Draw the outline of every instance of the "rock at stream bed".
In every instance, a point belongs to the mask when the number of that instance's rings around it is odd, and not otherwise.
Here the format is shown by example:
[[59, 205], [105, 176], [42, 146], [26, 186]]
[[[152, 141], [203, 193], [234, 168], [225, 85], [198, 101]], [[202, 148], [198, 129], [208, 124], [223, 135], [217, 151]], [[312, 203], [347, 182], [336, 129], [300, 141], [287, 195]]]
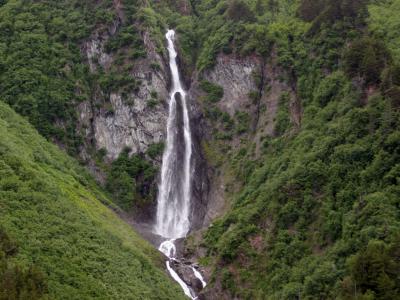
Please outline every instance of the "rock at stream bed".
[[172, 267], [177, 273], [184, 282], [198, 294], [203, 288], [202, 283], [195, 275], [192, 269], [193, 264], [191, 262], [183, 260], [182, 261], [178, 260], [174, 260], [171, 265]]

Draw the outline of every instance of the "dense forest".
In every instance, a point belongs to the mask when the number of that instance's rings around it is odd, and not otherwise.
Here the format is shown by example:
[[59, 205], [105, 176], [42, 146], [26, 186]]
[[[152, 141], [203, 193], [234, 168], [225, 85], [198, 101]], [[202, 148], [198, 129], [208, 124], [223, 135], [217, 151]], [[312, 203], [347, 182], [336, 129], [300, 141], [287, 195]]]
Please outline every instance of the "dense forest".
[[[236, 175], [234, 181], [242, 180], [243, 188], [239, 196], [233, 196], [231, 210], [205, 233], [203, 244], [209, 249], [203, 263], [214, 265], [214, 279], [221, 282], [223, 289], [229, 290], [231, 296], [246, 299], [398, 299], [400, 284], [398, 275], [400, 242], [399, 231], [399, 129], [400, 77], [395, 33], [399, 27], [398, 1], [311, 1], [303, 0], [298, 4], [294, 1], [203, 1], [195, 7], [198, 16], [195, 35], [201, 46], [195, 62], [199, 71], [211, 67], [220, 51], [241, 56], [256, 54], [268, 62], [275, 55], [279, 65], [285, 70], [286, 80], [293, 89], [302, 107], [301, 125], [291, 122], [284, 94], [281, 99], [274, 136], [264, 138], [260, 157], [255, 156], [251, 128], [247, 128], [248, 136], [242, 138], [241, 150], [231, 149], [229, 160], [225, 155], [217, 156], [221, 165], [229, 162]], [[211, 143], [223, 154], [226, 150], [226, 134], [221, 141]], [[224, 131], [230, 131], [228, 138], [244, 132], [228, 125]], [[188, 24], [176, 27], [186, 36]], [[182, 49], [190, 49], [189, 42]]]
[[[210, 173], [224, 181], [226, 207], [210, 225], [186, 243], [187, 251], [193, 253], [199, 248], [198, 261], [212, 275], [203, 296], [212, 299], [400, 299], [400, 0], [120, 0], [85, 1], [67, 0], [0, 0], [0, 226], [0, 299], [178, 299], [180, 293], [163, 272], [161, 256], [113, 212], [138, 212], [156, 198], [158, 173], [164, 146], [162, 142], [151, 144], [146, 151], [134, 153], [127, 147], [114, 159], [108, 159], [106, 149], [96, 147], [96, 141], [86, 141], [83, 127], [79, 125], [79, 104], [92, 99], [90, 105], [113, 115], [110, 94], [118, 93], [128, 106], [135, 106], [129, 95], [139, 93], [144, 80], [135, 76], [135, 69], [148, 56], [147, 33], [154, 43], [156, 53], [166, 60], [164, 34], [167, 27], [176, 29], [181, 71], [189, 89], [194, 89], [205, 132], [201, 145]], [[240, 62], [251, 56], [261, 65], [251, 76], [256, 88], [247, 94], [249, 110], [225, 111], [219, 103], [228, 90], [208, 77], [221, 57], [228, 57]], [[105, 69], [98, 61], [93, 72], [82, 50], [82, 45], [94, 32], [110, 35], [103, 48], [113, 59], [111, 66]], [[260, 129], [263, 116], [271, 114], [261, 102], [274, 88], [268, 82], [269, 70], [278, 70], [279, 85], [286, 88], [280, 93], [271, 135]], [[164, 101], [151, 89], [146, 109], [150, 111], [162, 107]], [[151, 61], [152, 72], [157, 75], [164, 66]], [[96, 167], [96, 181], [88, 169]], [[81, 156], [83, 148], [89, 159]]]

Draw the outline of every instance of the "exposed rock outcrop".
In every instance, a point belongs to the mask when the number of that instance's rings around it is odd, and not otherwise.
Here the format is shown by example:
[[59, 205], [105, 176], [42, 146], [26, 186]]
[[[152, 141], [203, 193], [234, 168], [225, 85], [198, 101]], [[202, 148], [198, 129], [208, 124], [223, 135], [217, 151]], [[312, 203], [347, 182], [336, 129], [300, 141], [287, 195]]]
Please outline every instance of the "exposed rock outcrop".
[[[200, 74], [194, 73], [192, 77], [184, 76], [187, 89], [193, 145], [192, 167], [194, 171], [192, 185], [191, 232], [207, 227], [216, 218], [222, 215], [229, 205], [226, 195], [227, 184], [224, 174], [210, 165], [203, 152], [203, 141], [213, 140], [215, 129], [204, 116], [206, 103], [202, 102], [204, 94], [199, 85], [200, 78], [211, 82], [222, 87], [225, 94], [216, 106], [222, 111], [234, 118], [238, 112], [243, 112], [252, 117], [250, 128], [245, 134], [235, 136], [225, 143], [234, 149], [240, 147], [243, 140], [254, 144], [256, 153], [260, 151], [260, 145], [265, 136], [274, 136], [276, 119], [282, 94], [289, 95], [289, 110], [292, 122], [299, 125], [302, 111], [296, 105], [297, 101], [292, 87], [282, 79], [285, 75], [273, 58], [267, 62], [256, 56], [240, 57], [220, 54], [217, 58], [215, 67]], [[133, 80], [140, 82], [136, 90], [128, 93], [114, 92], [108, 94], [97, 86], [90, 100], [81, 103], [79, 107], [80, 125], [86, 137], [86, 146], [82, 151], [82, 156], [88, 159], [87, 149], [91, 146], [98, 150], [105, 149], [109, 160], [114, 160], [125, 147], [129, 147], [132, 153], [145, 152], [149, 145], [164, 141], [166, 135], [167, 105], [170, 76], [166, 60], [157, 50], [148, 33], [143, 36], [147, 57], [135, 61], [130, 74]], [[94, 33], [82, 48], [92, 72], [96, 72], [99, 65], [105, 70], [109, 70], [114, 62], [114, 56], [105, 52], [105, 44], [118, 30], [119, 23], [117, 22], [107, 32]], [[174, 267], [187, 283], [197, 291], [201, 291], [201, 282], [194, 277], [189, 265], [180, 260]], [[212, 294], [219, 295], [222, 300], [225, 296], [218, 282], [211, 292], [204, 291], [205, 298], [213, 300]], [[143, 227], [142, 233], [157, 245], [159, 238], [152, 235], [151, 226]], [[205, 253], [191, 253], [186, 255], [191, 262]], [[149, 100], [156, 95], [159, 103], [155, 105], [149, 105]], [[210, 274], [210, 270], [205, 270], [205, 274]]]
[[185, 282], [188, 286], [194, 290], [197, 295], [203, 288], [201, 281], [195, 276], [193, 271], [192, 268], [193, 264], [189, 261], [183, 260], [174, 260], [172, 266], [177, 273]]
[[[165, 138], [165, 126], [168, 112], [166, 100], [168, 97], [169, 73], [165, 65], [164, 58], [158, 53], [147, 31], [143, 37], [147, 57], [135, 61], [134, 66], [130, 72], [131, 80], [139, 83], [138, 89], [129, 93], [115, 92], [108, 94], [97, 86], [92, 98], [80, 104], [79, 108], [81, 126], [84, 130], [87, 145], [91, 143], [97, 150], [105, 149], [109, 159], [114, 160], [124, 148], [129, 147], [132, 153], [145, 152], [150, 144], [162, 142]], [[114, 56], [105, 52], [105, 44], [118, 30], [119, 22], [116, 21], [109, 31], [95, 32], [82, 48], [89, 64], [91, 72], [96, 72], [98, 63], [107, 73], [114, 61]], [[157, 64], [157, 69], [153, 68]]]
[[[203, 102], [205, 94], [200, 87], [199, 80], [206, 80], [223, 88], [224, 96], [215, 104], [219, 110], [235, 119], [237, 112], [246, 113], [252, 118], [246, 134], [236, 135], [229, 140], [224, 140], [223, 144], [233, 149], [240, 149], [243, 142], [254, 146], [254, 153], [257, 157], [260, 152], [263, 140], [267, 137], [276, 136], [276, 120], [279, 109], [288, 110], [290, 121], [295, 127], [300, 125], [301, 117], [301, 110], [294, 88], [286, 79], [287, 75], [279, 66], [273, 53], [267, 62], [256, 56], [240, 57], [220, 54], [217, 58], [215, 67], [200, 74], [194, 74], [188, 93], [191, 105], [191, 114], [198, 150], [196, 169], [197, 174], [194, 185], [194, 205], [193, 229], [206, 228], [226, 211], [230, 205], [227, 194], [228, 182], [223, 166], [213, 166], [203, 156], [203, 143], [215, 140], [215, 132], [221, 129], [204, 117], [210, 103]], [[205, 255], [204, 249], [201, 244], [203, 234], [199, 231], [192, 234], [190, 240], [187, 240], [183, 251], [184, 255], [189, 261], [193, 261]], [[232, 296], [224, 291], [220, 278], [216, 278], [214, 283], [202, 291], [199, 295], [199, 299], [232, 299]], [[207, 279], [210, 275], [211, 271], [204, 267], [203, 274]], [[287, 102], [281, 101], [282, 97], [287, 97]], [[225, 164], [230, 162], [223, 160]]]
[[207, 71], [203, 74], [203, 78], [224, 88], [224, 96], [218, 103], [218, 107], [223, 111], [227, 112], [232, 116], [238, 111], [247, 110], [252, 107], [252, 103], [249, 95], [251, 91], [256, 91], [258, 87], [255, 80], [255, 76], [260, 72], [261, 60], [255, 56], [251, 56], [243, 58], [239, 58], [234, 56], [221, 54], [217, 58], [216, 63], [213, 69]]

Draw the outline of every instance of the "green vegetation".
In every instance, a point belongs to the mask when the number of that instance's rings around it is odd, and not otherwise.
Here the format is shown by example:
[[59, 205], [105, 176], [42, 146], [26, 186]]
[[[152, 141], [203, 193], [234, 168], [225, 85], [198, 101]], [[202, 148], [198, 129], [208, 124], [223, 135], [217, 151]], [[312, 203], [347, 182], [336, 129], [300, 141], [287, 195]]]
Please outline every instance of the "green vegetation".
[[160, 158], [163, 153], [164, 149], [165, 146], [163, 142], [159, 142], [161, 143], [155, 143], [149, 146], [146, 154], [151, 158], [154, 159]]
[[[116, 204], [123, 209], [128, 211], [135, 207], [151, 202], [155, 199], [156, 190], [155, 183], [155, 177], [157, 173], [157, 169], [142, 155], [135, 155], [129, 156], [130, 150], [128, 147], [119, 156], [115, 161], [113, 161], [107, 175], [106, 189], [111, 193]], [[161, 154], [162, 149], [157, 144], [149, 148], [149, 156], [155, 157]]]
[[41, 299], [46, 299], [47, 293], [48, 292], [44, 274], [33, 265], [26, 270], [23, 269], [19, 266], [12, 262], [12, 257], [16, 255], [18, 251], [18, 248], [14, 241], [10, 239], [10, 238], [2, 228], [0, 228], [0, 299], [34, 299], [32, 300]]
[[[9, 104], [19, 113], [28, 117], [30, 122], [47, 138], [51, 137], [68, 146], [69, 152], [75, 152], [82, 142], [80, 137], [75, 127], [76, 119], [75, 105], [82, 99], [87, 98], [90, 92], [87, 67], [81, 63], [81, 55], [77, 42], [88, 36], [93, 27], [100, 22], [105, 26], [112, 20], [108, 8], [113, 2], [104, 0], [100, 5], [90, 1], [83, 2], [77, 1], [46, 1], [38, 2], [32, 1], [10, 0], [0, 5], [0, 98]], [[80, 91], [79, 96], [75, 94], [76, 89]], [[57, 125], [63, 122], [63, 127]]]
[[384, 44], [379, 40], [368, 37], [364, 37], [355, 41], [354, 42], [345, 53], [344, 63], [346, 67], [346, 71], [350, 77], [354, 77], [358, 76], [364, 79], [366, 84], [376, 84], [380, 82], [382, 72], [386, 65], [388, 65], [390, 56]]
[[0, 275], [0, 297], [5, 293], [13, 299], [37, 299], [42, 295], [46, 295], [42, 299], [126, 299], [184, 299], [183, 295], [162, 270], [157, 267], [162, 267], [162, 259], [155, 249], [136, 235], [131, 228], [117, 217], [115, 213], [105, 206], [112, 204], [81, 167], [74, 161], [44, 139], [21, 117], [15, 113], [6, 105], [0, 102], [0, 229]]
[[130, 75], [133, 61], [146, 56], [142, 35], [147, 27], [139, 22], [142, 6], [147, 5], [140, 1], [134, 0], [124, 1], [123, 11], [128, 16], [105, 45], [106, 52], [112, 53], [115, 60], [106, 73], [97, 62], [97, 74], [90, 73], [81, 51], [83, 42], [96, 30], [101, 33], [108, 30], [118, 17], [112, 0], [94, 1], [63, 0], [59, 1], [36, 1], [10, 0], [0, 2], [0, 98], [20, 114], [27, 117], [42, 135], [65, 145], [70, 154], [77, 154], [82, 144], [82, 136], [77, 127], [77, 113], [75, 108], [81, 101], [96, 98], [93, 94], [99, 85], [106, 96], [113, 92], [136, 92], [141, 83]]
[[[253, 298], [257, 291], [272, 298], [289, 299], [299, 294], [303, 297], [321, 296], [325, 298], [350, 297], [356, 284], [358, 295], [372, 293], [378, 295], [384, 291], [392, 295], [397, 293], [398, 283], [393, 271], [380, 275], [380, 270], [364, 269], [351, 266], [352, 255], [360, 255], [373, 240], [381, 240], [382, 249], [391, 248], [398, 250], [377, 252], [377, 259], [390, 268], [395, 262], [400, 245], [396, 236], [400, 229], [398, 201], [399, 197], [398, 179], [399, 115], [390, 108], [390, 104], [378, 95], [365, 107], [358, 107], [344, 100], [332, 102], [321, 110], [314, 104], [307, 107], [302, 131], [294, 138], [280, 137], [270, 141], [262, 159], [258, 161], [259, 167], [247, 174], [243, 191], [234, 203], [234, 208], [226, 217], [216, 222], [206, 235], [205, 244], [209, 246], [209, 255], [217, 255], [219, 263], [230, 267], [222, 270], [234, 268], [236, 272], [232, 293], [245, 298]], [[385, 287], [379, 283], [367, 284], [368, 280], [376, 280], [380, 276], [385, 276]], [[242, 281], [253, 287], [244, 291], [238, 288]], [[256, 249], [250, 241], [257, 238], [261, 241]], [[250, 164], [248, 157], [242, 164]]]
[[[125, 95], [139, 90], [141, 82], [132, 78], [135, 60], [146, 56], [143, 37], [146, 32], [155, 41], [157, 53], [165, 53], [165, 28], [175, 28], [178, 33], [179, 58], [186, 79], [195, 70], [199, 77], [215, 65], [217, 56], [223, 54], [240, 59], [247, 55], [255, 55], [280, 73], [280, 79], [288, 89], [280, 94], [273, 136], [267, 137], [251, 129], [256, 117], [244, 111], [229, 114], [223, 110], [224, 88], [202, 79], [199, 84], [203, 94], [205, 116], [213, 132], [211, 141], [202, 141], [204, 153], [211, 165], [227, 179], [226, 192], [232, 198], [229, 211], [206, 231], [203, 242], [208, 254], [199, 260], [213, 269], [211, 286], [221, 286], [233, 299], [399, 299], [400, 283], [398, 273], [400, 266], [400, 75], [399, 0], [250, 0], [152, 1], [124, 0], [121, 9], [124, 17], [114, 36], [106, 43], [106, 50], [116, 59], [107, 71], [96, 62], [96, 73], [91, 75], [80, 54], [81, 42], [95, 30], [106, 30], [117, 17], [112, 1], [46, 1], [0, 0], [0, 98], [31, 122], [44, 137], [54, 139], [75, 155], [82, 143], [76, 124], [76, 106], [83, 100], [90, 99], [98, 86], [106, 97], [113, 92], [121, 92], [125, 101], [133, 101]], [[109, 166], [104, 161], [106, 154], [104, 150], [96, 152], [96, 160], [106, 175], [106, 190], [115, 199], [115, 204], [109, 200], [82, 168], [44, 140], [6, 105], [0, 104], [0, 300], [6, 292], [16, 299], [93, 299], [176, 299], [179, 292], [159, 269], [161, 258], [106, 206], [132, 211], [150, 203], [156, 193], [155, 179], [157, 171], [152, 163], [160, 160], [164, 144], [152, 144], [147, 152], [130, 156], [128, 148]], [[147, 104], [150, 110], [159, 104], [158, 95], [151, 91]], [[301, 122], [294, 127], [294, 101], [300, 106]], [[252, 105], [259, 103], [261, 91], [250, 91]], [[254, 74], [257, 87], [263, 87], [264, 76]], [[101, 107], [113, 114], [111, 104], [104, 100]], [[158, 73], [162, 67], [154, 62], [150, 67]]]
[[286, 131], [287, 132], [290, 126], [290, 122], [289, 105], [290, 96], [288, 93], [284, 93], [280, 96], [279, 103], [279, 107], [275, 120], [275, 134], [279, 136], [283, 135]]
[[235, 118], [237, 121], [236, 133], [238, 134], [242, 134], [247, 132], [250, 128], [250, 122], [251, 118], [249, 114], [244, 112], [236, 112], [235, 117]]
[[156, 91], [155, 92], [154, 90], [150, 92], [150, 94], [151, 98], [147, 101], [147, 104], [149, 108], [153, 108], [157, 106], [160, 103], [158, 99], [158, 95]]
[[143, 42], [138, 34], [135, 27], [131, 25], [131, 26], [122, 27], [118, 32], [118, 33], [108, 40], [105, 46], [105, 49], [108, 53], [117, 51], [125, 47], [132, 47], [135, 51], [133, 54], [133, 58], [145, 57], [146, 55], [143, 45]]
[[223, 88], [219, 86], [208, 81], [203, 80], [203, 81], [200, 82], [200, 88], [207, 94], [205, 98], [206, 100], [212, 103], [215, 103], [219, 101], [223, 97], [224, 93], [224, 92]]
[[400, 59], [400, 38], [398, 34], [400, 26], [400, 20], [398, 16], [398, 13], [400, 9], [400, 0], [387, 0], [385, 1], [371, 1], [369, 8], [369, 17], [368, 21], [369, 27], [376, 37], [380, 39], [383, 39], [388, 48], [391, 50], [395, 59], [398, 60]]
[[[79, 128], [77, 117], [79, 113], [76, 109], [82, 101], [92, 101], [93, 106], [104, 111], [109, 115], [115, 114], [109, 99], [111, 93], [120, 93], [126, 104], [133, 105], [133, 100], [129, 93], [137, 93], [142, 82], [132, 77], [135, 60], [146, 57], [143, 39], [144, 32], [150, 32], [157, 41], [159, 46], [164, 44], [164, 38], [160, 28], [166, 26], [159, 23], [157, 14], [144, 1], [132, 0], [124, 0], [119, 12], [113, 0], [91, 1], [64, 0], [60, 1], [35, 1], [11, 0], [0, 3], [0, 98], [20, 114], [27, 117], [31, 124], [45, 137], [63, 146], [71, 154], [76, 156], [82, 151], [84, 128]], [[126, 173], [124, 168], [104, 162], [104, 155], [100, 156], [90, 146], [85, 148], [95, 160], [100, 168], [108, 177], [106, 185], [112, 199], [124, 209], [130, 209], [136, 203], [149, 201], [155, 192], [153, 180], [155, 169], [146, 161], [146, 168], [137, 174]], [[94, 70], [90, 71], [82, 50], [84, 43], [94, 32], [98, 33], [101, 41], [103, 32], [115, 31], [104, 45], [105, 51], [113, 57], [111, 65], [102, 67], [97, 56], [93, 58]], [[153, 108], [159, 104], [156, 93], [152, 91], [148, 104], [149, 108]], [[126, 17], [119, 20], [117, 13], [123, 13]], [[118, 19], [118, 26], [113, 27]]]
[[[194, 62], [200, 72], [212, 67], [219, 53], [237, 55], [258, 54], [268, 62], [276, 60], [283, 71], [282, 78], [292, 90], [281, 94], [275, 122], [275, 136], [263, 138], [260, 156], [256, 157], [251, 133], [240, 137], [241, 147], [230, 148], [228, 142], [236, 134], [244, 133], [249, 127], [250, 117], [238, 111], [233, 118], [218, 108], [218, 96], [206, 106], [205, 115], [215, 131], [213, 140], [204, 144], [204, 151], [214, 167], [223, 171], [232, 170], [235, 174], [233, 191], [242, 184], [243, 188], [239, 196], [232, 195], [232, 209], [206, 232], [203, 245], [208, 248], [208, 255], [200, 260], [214, 267], [213, 280], [229, 291], [231, 297], [246, 299], [397, 299], [400, 293], [398, 276], [400, 240], [399, 178], [400, 116], [400, 69], [397, 64], [397, 24], [399, 17], [394, 11], [398, 1], [375, 1], [368, 7], [366, 1], [329, 0], [313, 1], [206, 1], [195, 2], [194, 34], [200, 45]], [[297, 97], [302, 107], [301, 126], [295, 130], [291, 123], [291, 97]], [[209, 84], [202, 82], [200, 87], [209, 95]], [[252, 99], [259, 96], [251, 94]]]

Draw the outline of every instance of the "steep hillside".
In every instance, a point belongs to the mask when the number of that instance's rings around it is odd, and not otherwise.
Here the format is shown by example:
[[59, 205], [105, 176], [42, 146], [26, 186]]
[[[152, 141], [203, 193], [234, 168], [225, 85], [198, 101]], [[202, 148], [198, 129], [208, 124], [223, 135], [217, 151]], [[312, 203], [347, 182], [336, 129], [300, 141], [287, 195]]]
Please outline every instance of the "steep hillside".
[[[155, 13], [147, 1], [131, 0], [122, 2], [109, 0], [99, 1], [29, 1], [12, 0], [0, 2], [0, 97], [20, 114], [27, 117], [40, 133], [85, 163], [100, 182], [105, 186], [115, 202], [126, 211], [132, 211], [138, 207], [154, 206], [155, 179], [162, 151], [167, 110], [165, 102], [169, 80], [168, 73], [164, 63], [163, 34]], [[134, 154], [138, 165], [137, 171], [122, 170], [116, 171], [118, 164], [111, 166], [111, 162], [117, 159], [122, 152], [121, 161], [125, 153]]]
[[182, 250], [189, 261], [199, 261], [208, 284], [199, 297], [206, 299], [400, 299], [400, 201], [400, 129], [399, 0], [166, 0], [38, 1], [0, 0], [0, 97], [22, 115], [44, 136], [80, 159], [106, 191], [106, 197], [78, 166], [42, 139], [8, 108], [2, 104], [2, 174], [1, 222], [4, 228], [0, 233], [0, 259], [24, 267], [12, 273], [35, 283], [22, 287], [31, 293], [93, 298], [169, 298], [176, 291], [153, 264], [159, 265], [160, 257], [98, 201], [126, 212], [131, 221], [152, 224], [168, 114], [168, 94], [171, 84], [164, 34], [167, 28], [175, 28], [179, 66], [187, 93], [192, 137], [191, 233]]
[[162, 270], [162, 258], [152, 246], [143, 240], [109, 208], [110, 202], [81, 167], [54, 146], [47, 142], [21, 117], [14, 112], [5, 103], [0, 103], [0, 236], [0, 299], [178, 299], [183, 295]]
[[219, 214], [222, 218], [214, 222], [201, 238], [197, 233], [187, 241], [187, 256], [201, 256], [201, 262], [211, 270], [211, 282], [203, 295], [208, 299], [292, 299], [305, 298], [336, 299], [398, 299], [400, 283], [397, 274], [400, 244], [398, 233], [400, 228], [399, 186], [399, 67], [396, 60], [398, 15], [391, 12], [398, 5], [396, 1], [341, 1], [203, 1], [193, 2], [194, 17], [179, 16], [165, 8], [160, 10], [177, 24], [186, 69], [196, 69], [191, 79], [190, 96], [204, 116], [202, 144], [210, 167], [209, 173], [211, 185], [206, 215], [211, 219]]

